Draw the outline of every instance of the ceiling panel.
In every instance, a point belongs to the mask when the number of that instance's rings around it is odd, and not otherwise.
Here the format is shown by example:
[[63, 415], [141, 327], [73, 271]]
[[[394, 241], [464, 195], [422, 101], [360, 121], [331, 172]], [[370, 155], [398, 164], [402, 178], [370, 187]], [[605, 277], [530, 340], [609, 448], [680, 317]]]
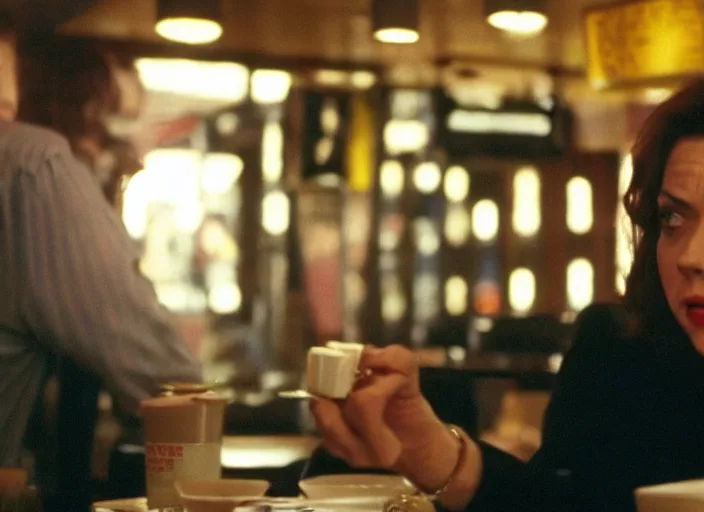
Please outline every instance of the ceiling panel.
[[26, 33], [35, 33], [44, 30], [52, 30], [75, 17], [99, 0], [0, 0], [0, 6], [8, 10], [15, 16], [22, 31]]
[[[260, 55], [282, 59], [356, 63], [363, 65], [402, 65], [418, 68], [451, 60], [529, 66], [552, 66], [579, 71], [585, 67], [582, 26], [583, 10], [587, 6], [608, 3], [612, 0], [551, 0], [549, 9], [550, 23], [544, 35], [528, 40], [511, 40], [483, 22], [483, 0], [421, 0], [421, 41], [415, 45], [397, 46], [378, 44], [371, 38], [370, 0], [228, 0], [224, 2], [225, 33], [222, 39], [213, 45], [213, 49], [248, 55]], [[156, 43], [162, 42], [154, 32], [155, 0], [101, 0], [62, 27], [66, 34]]]

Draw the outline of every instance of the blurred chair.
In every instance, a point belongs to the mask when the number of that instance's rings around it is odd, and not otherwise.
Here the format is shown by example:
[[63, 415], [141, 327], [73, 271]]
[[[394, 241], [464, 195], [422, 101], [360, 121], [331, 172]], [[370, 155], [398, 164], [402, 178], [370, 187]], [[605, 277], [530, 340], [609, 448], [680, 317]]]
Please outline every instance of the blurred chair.
[[496, 319], [493, 328], [482, 339], [482, 350], [495, 352], [552, 354], [564, 352], [568, 348], [570, 329], [552, 315], [545, 314], [522, 318], [504, 317]]
[[543, 417], [551, 396], [548, 392], [513, 389], [506, 392], [502, 398], [498, 416], [493, 427], [480, 435], [481, 439], [513, 455], [519, 459], [525, 461], [529, 460], [540, 447]]

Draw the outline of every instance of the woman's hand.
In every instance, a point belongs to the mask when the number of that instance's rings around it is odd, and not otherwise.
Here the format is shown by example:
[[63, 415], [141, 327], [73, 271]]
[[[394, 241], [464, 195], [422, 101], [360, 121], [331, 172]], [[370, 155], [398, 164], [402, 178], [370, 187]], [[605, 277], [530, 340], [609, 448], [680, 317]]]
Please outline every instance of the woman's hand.
[[459, 443], [434, 413], [432, 409], [420, 392], [418, 363], [413, 353], [401, 346], [393, 346], [383, 349], [369, 347], [364, 350], [359, 368], [363, 372], [371, 371], [369, 377], [364, 378], [345, 401], [335, 401], [319, 398], [311, 401], [311, 409], [323, 439], [324, 447], [334, 455], [343, 459], [353, 467], [374, 467], [394, 470], [404, 475], [425, 491], [434, 491], [446, 484], [458, 462]]

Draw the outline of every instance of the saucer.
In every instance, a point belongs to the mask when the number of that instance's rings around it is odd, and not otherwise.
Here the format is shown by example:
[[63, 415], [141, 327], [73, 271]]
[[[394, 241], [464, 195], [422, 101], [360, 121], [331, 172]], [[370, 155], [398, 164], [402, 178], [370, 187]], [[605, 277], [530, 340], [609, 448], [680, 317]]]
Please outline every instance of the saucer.
[[276, 394], [281, 398], [286, 399], [299, 400], [303, 400], [317, 398], [317, 396], [312, 394], [306, 390], [302, 389], [296, 390], [280, 391]]

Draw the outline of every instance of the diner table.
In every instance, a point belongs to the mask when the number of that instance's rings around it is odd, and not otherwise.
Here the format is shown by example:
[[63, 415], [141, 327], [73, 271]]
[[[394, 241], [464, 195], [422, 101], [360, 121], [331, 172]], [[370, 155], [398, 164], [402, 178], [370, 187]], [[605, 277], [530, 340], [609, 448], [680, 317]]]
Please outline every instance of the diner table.
[[143, 498], [138, 498], [97, 502], [93, 504], [93, 512], [149, 512], [146, 498], [142, 497]]
[[[221, 462], [224, 478], [252, 478], [269, 480], [273, 482], [280, 471], [310, 457], [321, 442], [317, 437], [304, 435], [224, 435], [221, 456]], [[431, 374], [438, 371], [448, 371], [474, 379], [518, 379], [533, 378], [546, 379], [550, 382], [556, 377], [562, 362], [562, 354], [522, 354], [497, 352], [463, 353], [461, 357], [454, 358], [452, 351], [441, 349], [426, 349], [416, 351], [422, 372]], [[130, 499], [101, 502], [94, 504], [94, 512], [149, 512], [145, 498]]]
[[[233, 435], [228, 435], [223, 437], [221, 456], [222, 473], [224, 478], [253, 478], [273, 481], [275, 475], [283, 469], [295, 463], [309, 458], [320, 442], [317, 437], [308, 435], [245, 435], [241, 436]], [[146, 498], [136, 498], [98, 502], [93, 505], [94, 511], [135, 512], [147, 512]]]
[[289, 465], [299, 460], [306, 459], [311, 455], [320, 442], [318, 438], [314, 436], [299, 435], [275, 436], [271, 435], [261, 436], [248, 435], [246, 436], [224, 436], [221, 454], [221, 464], [224, 470], [248, 470], [260, 468], [281, 468]]

